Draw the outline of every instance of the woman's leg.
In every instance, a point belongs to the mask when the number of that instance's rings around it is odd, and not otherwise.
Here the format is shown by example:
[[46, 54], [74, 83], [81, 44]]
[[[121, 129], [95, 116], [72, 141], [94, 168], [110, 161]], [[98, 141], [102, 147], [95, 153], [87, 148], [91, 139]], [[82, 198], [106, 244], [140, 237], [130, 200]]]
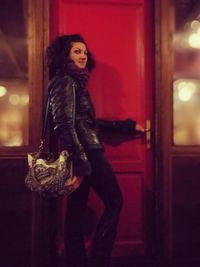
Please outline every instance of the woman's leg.
[[91, 249], [90, 266], [93, 267], [107, 267], [109, 266], [112, 250], [116, 235], [120, 212], [121, 210], [123, 201], [121, 192], [115, 176], [113, 172], [111, 167], [107, 161], [102, 150], [94, 150], [87, 153], [87, 155], [91, 163], [92, 167], [92, 176], [88, 178], [91, 185], [95, 191], [99, 196], [104, 203], [105, 209], [99, 222], [94, 236]]
[[89, 184], [85, 178], [79, 188], [68, 197], [67, 213], [66, 217], [65, 226], [65, 241], [66, 257], [67, 267], [85, 267], [87, 263], [87, 259], [84, 244], [84, 237], [83, 232], [84, 222], [84, 218], [87, 206], [88, 197], [89, 193]]

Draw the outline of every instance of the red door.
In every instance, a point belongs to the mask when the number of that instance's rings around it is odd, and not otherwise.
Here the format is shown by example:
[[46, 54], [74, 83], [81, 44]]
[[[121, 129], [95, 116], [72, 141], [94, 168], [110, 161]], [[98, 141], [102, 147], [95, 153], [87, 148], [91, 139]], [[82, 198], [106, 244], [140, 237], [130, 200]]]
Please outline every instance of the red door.
[[[93, 0], [87, 1], [51, 0], [51, 39], [59, 34], [79, 33], [83, 35], [95, 57], [97, 66], [91, 76], [89, 87], [96, 109], [97, 117], [112, 119], [134, 118], [145, 127], [147, 120], [152, 120], [151, 116], [152, 112], [152, 77], [151, 26], [151, 17], [150, 6], [148, 6], [148, 0]], [[120, 256], [147, 255], [152, 247], [153, 195], [153, 183], [152, 179], [153, 175], [152, 162], [152, 148], [147, 148], [147, 143], [143, 138], [130, 139], [120, 143], [116, 136], [111, 139], [113, 144], [106, 144], [106, 152], [116, 174], [124, 196], [124, 205], [118, 230], [117, 240], [114, 248], [113, 255]], [[102, 206], [99, 200], [95, 194], [91, 192], [87, 219], [89, 227], [86, 230], [86, 236], [89, 241], [98, 218], [102, 210]], [[58, 232], [59, 244], [59, 248], [62, 248], [62, 228], [61, 224]], [[107, 136], [107, 140], [112, 137]]]

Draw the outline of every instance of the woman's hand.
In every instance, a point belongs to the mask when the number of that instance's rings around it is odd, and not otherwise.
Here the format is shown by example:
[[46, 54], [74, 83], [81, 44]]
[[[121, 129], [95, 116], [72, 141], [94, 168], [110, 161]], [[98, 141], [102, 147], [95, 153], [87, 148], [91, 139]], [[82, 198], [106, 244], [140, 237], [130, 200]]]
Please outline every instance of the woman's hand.
[[136, 130], [137, 133], [143, 134], [145, 131], [145, 130], [141, 125], [137, 123], [136, 126], [135, 130]]

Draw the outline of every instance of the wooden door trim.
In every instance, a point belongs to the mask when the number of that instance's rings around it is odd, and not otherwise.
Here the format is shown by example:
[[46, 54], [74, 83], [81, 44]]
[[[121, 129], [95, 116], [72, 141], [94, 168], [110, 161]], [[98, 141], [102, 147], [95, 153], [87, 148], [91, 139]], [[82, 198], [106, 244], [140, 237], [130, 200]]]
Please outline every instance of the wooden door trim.
[[172, 194], [171, 190], [172, 188], [171, 161], [170, 152], [172, 148], [172, 127], [173, 117], [172, 110], [173, 104], [171, 91], [172, 87], [173, 67], [172, 40], [174, 29], [174, 7], [171, 0], [161, 1], [163, 0], [155, 0], [155, 51], [156, 73], [155, 77], [156, 89], [155, 109], [156, 111], [156, 141], [156, 176], [157, 198], [157, 214], [159, 214], [157, 218], [157, 225], [158, 249], [161, 256], [166, 258], [170, 258], [172, 254], [172, 234], [171, 227], [172, 217], [171, 208]]

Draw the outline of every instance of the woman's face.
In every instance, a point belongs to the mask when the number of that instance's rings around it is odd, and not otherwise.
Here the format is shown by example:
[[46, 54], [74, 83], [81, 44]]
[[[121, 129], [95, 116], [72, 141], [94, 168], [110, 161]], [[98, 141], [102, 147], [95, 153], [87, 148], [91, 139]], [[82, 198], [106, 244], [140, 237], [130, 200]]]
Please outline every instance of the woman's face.
[[84, 43], [80, 42], [73, 42], [72, 45], [69, 55], [69, 57], [74, 63], [78, 68], [83, 69], [86, 67], [87, 61], [87, 49]]

